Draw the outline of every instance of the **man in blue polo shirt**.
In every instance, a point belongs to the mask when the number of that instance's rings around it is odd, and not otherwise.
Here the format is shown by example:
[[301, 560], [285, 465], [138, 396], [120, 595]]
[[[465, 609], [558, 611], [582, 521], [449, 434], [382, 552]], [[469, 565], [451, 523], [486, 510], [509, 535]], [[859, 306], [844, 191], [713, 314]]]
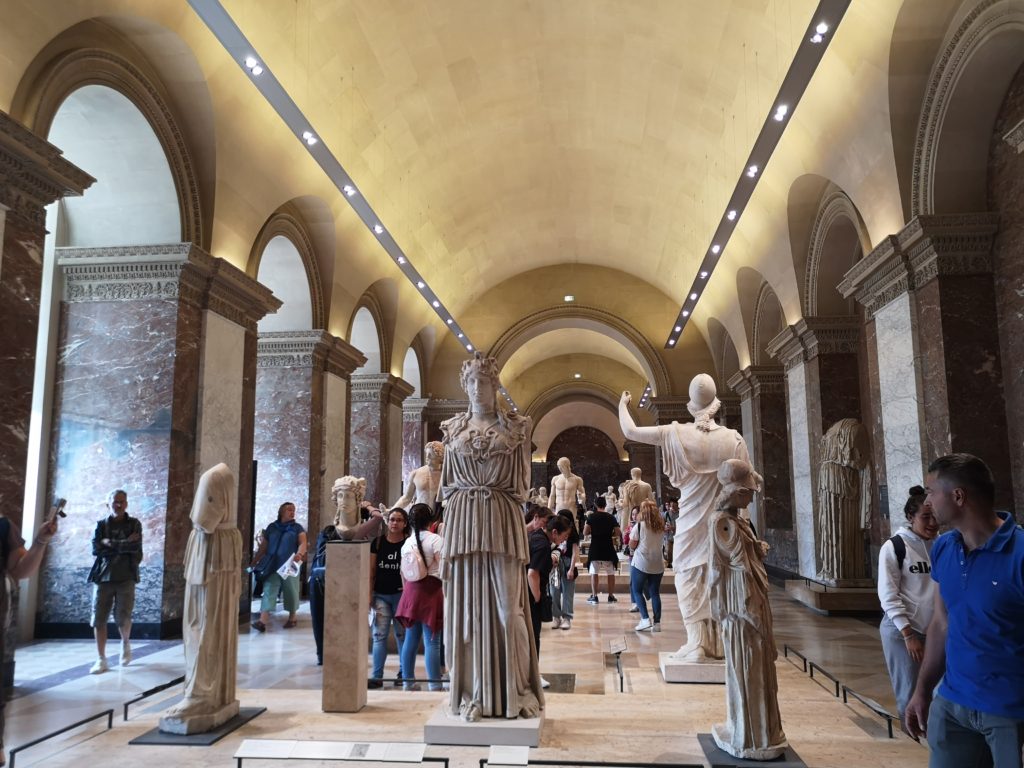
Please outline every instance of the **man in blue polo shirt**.
[[938, 539], [932, 550], [932, 578], [939, 584], [916, 689], [904, 715], [907, 728], [913, 736], [927, 735], [931, 751], [929, 768], [970, 768], [995, 765], [999, 768], [1020, 768], [1024, 729], [1024, 533], [1009, 514], [994, 511], [994, 482], [987, 464], [971, 454], [954, 454], [934, 460], [926, 477], [927, 499], [940, 523], [954, 527]]

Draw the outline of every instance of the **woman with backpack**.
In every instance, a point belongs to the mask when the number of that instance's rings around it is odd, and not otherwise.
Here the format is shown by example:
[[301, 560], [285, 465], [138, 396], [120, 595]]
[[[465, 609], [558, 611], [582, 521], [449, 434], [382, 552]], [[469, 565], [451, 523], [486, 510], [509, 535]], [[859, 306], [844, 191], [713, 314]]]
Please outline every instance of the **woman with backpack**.
[[409, 520], [412, 534], [403, 544], [401, 552], [401, 569], [403, 587], [395, 617], [406, 629], [401, 651], [401, 670], [405, 676], [404, 689], [408, 691], [420, 690], [420, 686], [413, 681], [416, 655], [422, 638], [424, 645], [425, 662], [429, 691], [441, 691], [441, 647], [443, 624], [443, 596], [440, 575], [440, 564], [443, 541], [441, 537], [428, 531], [434, 514], [427, 504], [417, 503], [409, 510]]
[[933, 613], [935, 583], [931, 577], [930, 550], [940, 528], [930, 506], [925, 503], [926, 491], [920, 486], [913, 486], [903, 510], [908, 523], [882, 545], [879, 556], [878, 594], [884, 615], [880, 625], [881, 641], [901, 720], [916, 683], [919, 667], [924, 655], [925, 634]]

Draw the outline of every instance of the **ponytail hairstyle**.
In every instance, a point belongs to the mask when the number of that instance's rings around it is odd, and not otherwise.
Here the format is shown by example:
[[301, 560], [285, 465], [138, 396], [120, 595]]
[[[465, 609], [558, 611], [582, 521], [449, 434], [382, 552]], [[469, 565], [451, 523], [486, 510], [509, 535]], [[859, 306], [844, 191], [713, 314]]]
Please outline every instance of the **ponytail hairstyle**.
[[908, 522], [912, 521], [914, 517], [918, 512], [923, 504], [926, 496], [926, 492], [924, 488], [918, 485], [914, 485], [908, 492], [908, 499], [905, 504], [904, 509], [905, 518]]
[[421, 503], [416, 503], [409, 509], [409, 520], [413, 536], [424, 564], [427, 565], [428, 561], [424, 550], [420, 536], [421, 532], [427, 532], [434, 516], [431, 508], [427, 504]]

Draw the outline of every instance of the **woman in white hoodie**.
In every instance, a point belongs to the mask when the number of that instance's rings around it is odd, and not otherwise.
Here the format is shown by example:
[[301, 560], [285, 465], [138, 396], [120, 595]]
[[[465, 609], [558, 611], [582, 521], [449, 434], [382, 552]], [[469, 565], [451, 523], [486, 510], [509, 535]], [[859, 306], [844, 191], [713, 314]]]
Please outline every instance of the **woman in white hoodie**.
[[926, 631], [932, 616], [935, 584], [931, 577], [930, 550], [939, 528], [931, 507], [925, 503], [925, 489], [914, 485], [904, 508], [907, 524], [881, 546], [879, 557], [878, 594], [885, 614], [879, 627], [883, 650], [901, 718], [914, 689], [920, 664], [923, 657]]

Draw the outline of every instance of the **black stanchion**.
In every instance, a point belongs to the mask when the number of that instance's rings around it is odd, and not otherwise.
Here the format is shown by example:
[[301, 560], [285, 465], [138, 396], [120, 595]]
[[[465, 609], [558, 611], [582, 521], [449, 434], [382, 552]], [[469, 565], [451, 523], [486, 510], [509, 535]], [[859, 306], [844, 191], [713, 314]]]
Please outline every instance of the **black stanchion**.
[[128, 710], [130, 706], [139, 702], [157, 693], [184, 682], [184, 675], [152, 688], [144, 692], [137, 697], [124, 703], [123, 708], [123, 721], [127, 721], [128, 717]]
[[9, 764], [10, 768], [15, 768], [17, 754], [54, 737], [103, 717], [107, 717], [107, 730], [112, 729], [113, 723], [114, 709], [109, 709], [66, 726], [13, 749], [9, 753]]

